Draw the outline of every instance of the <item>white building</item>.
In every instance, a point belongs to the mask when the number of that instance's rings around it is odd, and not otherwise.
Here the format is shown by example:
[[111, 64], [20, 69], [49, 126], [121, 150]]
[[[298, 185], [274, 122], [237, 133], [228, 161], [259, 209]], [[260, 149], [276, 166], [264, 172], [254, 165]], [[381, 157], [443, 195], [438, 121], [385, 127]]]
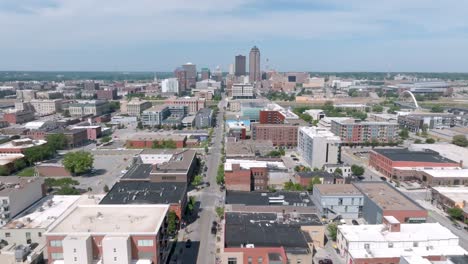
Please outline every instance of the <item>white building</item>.
[[169, 78], [161, 81], [161, 89], [162, 93], [179, 93], [179, 83], [177, 78]]
[[301, 127], [298, 131], [298, 144], [297, 148], [299, 153], [311, 168], [322, 168], [326, 164], [334, 164], [338, 163], [338, 158], [339, 146], [341, 142], [340, 138], [332, 133], [328, 130], [322, 128], [312, 127]]
[[232, 85], [232, 97], [235, 99], [239, 98], [242, 99], [242, 98], [246, 99], [253, 98], [254, 96], [254, 87], [252, 84], [248, 84], [236, 83]]
[[331, 218], [339, 215], [346, 219], [356, 219], [360, 217], [362, 212], [362, 207], [364, 204], [364, 196], [353, 184], [316, 184], [313, 188], [313, 195], [312, 197], [319, 213], [328, 217]]
[[40, 115], [48, 115], [56, 113], [62, 110], [63, 99], [52, 99], [51, 100], [47, 99], [42, 100], [38, 99], [34, 99], [30, 101], [30, 102], [35, 112]]
[[312, 109], [304, 111], [305, 114], [307, 114], [312, 117], [313, 120], [320, 120], [325, 117], [325, 114], [323, 110], [319, 109]]
[[356, 264], [367, 263], [380, 263], [384, 264], [399, 263], [400, 257], [406, 255], [411, 255], [420, 256], [426, 258], [434, 258], [451, 255], [463, 255], [468, 253], [463, 248], [459, 246], [459, 238], [448, 229], [437, 223], [401, 224], [394, 216], [384, 216], [384, 224], [374, 225], [339, 225], [337, 235], [337, 246], [341, 256], [345, 258], [345, 263], [352, 263]]
[[43, 195], [42, 183], [44, 182], [42, 178], [33, 177], [27, 178], [23, 178], [15, 176], [10, 176], [8, 177], [2, 177], [0, 184], [0, 226], [3, 226], [15, 216], [40, 199]]

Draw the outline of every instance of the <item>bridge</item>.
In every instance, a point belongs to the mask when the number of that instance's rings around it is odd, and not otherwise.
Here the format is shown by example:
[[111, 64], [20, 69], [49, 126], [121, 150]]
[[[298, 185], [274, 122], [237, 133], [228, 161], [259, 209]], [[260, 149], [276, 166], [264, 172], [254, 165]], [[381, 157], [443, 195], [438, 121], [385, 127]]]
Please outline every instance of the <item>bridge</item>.
[[400, 94], [399, 99], [398, 101], [395, 101], [395, 104], [398, 105], [403, 108], [417, 109], [421, 108], [420, 107], [414, 95], [411, 91], [405, 91]]

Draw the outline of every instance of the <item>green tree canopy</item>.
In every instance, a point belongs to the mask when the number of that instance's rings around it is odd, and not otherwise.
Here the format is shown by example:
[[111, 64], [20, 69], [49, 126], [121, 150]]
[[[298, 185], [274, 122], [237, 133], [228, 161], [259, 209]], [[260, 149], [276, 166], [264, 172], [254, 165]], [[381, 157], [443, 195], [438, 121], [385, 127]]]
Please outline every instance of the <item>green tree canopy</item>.
[[404, 128], [400, 130], [399, 134], [400, 138], [405, 139], [407, 139], [409, 136], [409, 132], [407, 128]]
[[435, 140], [432, 138], [428, 138], [424, 141], [428, 144], [432, 144], [435, 143]]
[[372, 107], [372, 111], [375, 112], [379, 113], [383, 112], [383, 107], [380, 105], [375, 105]]
[[357, 165], [353, 164], [351, 167], [351, 172], [352, 170], [353, 175], [357, 176], [361, 176], [363, 175], [365, 170], [364, 167]]
[[337, 231], [338, 229], [337, 224], [333, 223], [330, 223], [327, 228], [328, 231], [331, 239], [334, 241], [336, 241], [337, 237]]
[[308, 191], [312, 191], [315, 184], [321, 184], [321, 181], [319, 177], [313, 177], [309, 182], [307, 188]]
[[77, 175], [87, 172], [92, 169], [94, 160], [93, 156], [91, 153], [83, 151], [78, 151], [76, 152], [70, 152], [65, 155], [63, 160], [63, 164], [67, 170], [71, 172], [72, 174]]
[[177, 218], [178, 218], [176, 214], [173, 210], [170, 210], [168, 214], [168, 230], [169, 234], [175, 234], [177, 226]]
[[463, 218], [463, 210], [461, 208], [457, 207], [452, 207], [454, 208], [449, 208], [447, 211], [449, 215], [453, 218], [458, 220], [462, 220]]
[[468, 141], [465, 135], [454, 135], [452, 139], [452, 143], [458, 146], [465, 147], [467, 147], [468, 145]]
[[67, 148], [68, 143], [68, 139], [66, 137], [63, 133], [58, 133], [56, 134], [52, 134], [47, 136], [46, 139], [47, 143], [54, 151], [58, 150], [62, 150]]
[[431, 112], [436, 113], [442, 113], [444, 111], [443, 107], [440, 106], [440, 105], [436, 105], [431, 107]]

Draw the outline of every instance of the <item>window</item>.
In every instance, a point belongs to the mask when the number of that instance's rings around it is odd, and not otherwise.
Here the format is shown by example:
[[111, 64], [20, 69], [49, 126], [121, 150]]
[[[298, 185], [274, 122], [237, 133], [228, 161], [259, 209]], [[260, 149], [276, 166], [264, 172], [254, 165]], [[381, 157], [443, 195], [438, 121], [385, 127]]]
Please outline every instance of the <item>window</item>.
[[343, 203], [343, 198], [339, 198], [338, 203], [338, 205], [342, 205]]
[[73, 251], [73, 253], [76, 253], [76, 248], [74, 248]]
[[263, 264], [263, 258], [262, 257], [258, 257], [258, 264]]
[[63, 258], [63, 253], [51, 253], [51, 258], [54, 260], [62, 260]]
[[298, 258], [297, 260], [297, 264], [301, 264], [302, 262], [302, 260]]
[[388, 244], [388, 248], [393, 248], [393, 243], [391, 242], [389, 243]]
[[53, 247], [62, 247], [62, 241], [60, 240], [51, 240], [50, 242], [50, 246]]
[[153, 240], [138, 240], [138, 246], [141, 247], [149, 247], [153, 246]]
[[38, 237], [42, 237], [42, 233], [40, 232], [38, 232]]
[[228, 258], [228, 264], [237, 264], [237, 258]]
[[113, 252], [116, 253], [116, 248], [113, 248]]
[[364, 243], [364, 249], [369, 249], [370, 248], [370, 244], [366, 243], [365, 245]]
[[30, 232], [27, 232], [25, 233], [26, 239], [31, 239], [31, 233]]
[[413, 242], [413, 247], [418, 247], [419, 243], [417, 242]]
[[116, 262], [117, 261], [117, 257], [114, 257], [114, 261]]
[[11, 235], [8, 231], [6, 234], [5, 232], [5, 237], [7, 237], [7, 238], [11, 236]]
[[77, 262], [77, 257], [74, 257], [74, 261]]
[[253, 257], [248, 257], [248, 264], [252, 264], [252, 260], [253, 262], [252, 258]]

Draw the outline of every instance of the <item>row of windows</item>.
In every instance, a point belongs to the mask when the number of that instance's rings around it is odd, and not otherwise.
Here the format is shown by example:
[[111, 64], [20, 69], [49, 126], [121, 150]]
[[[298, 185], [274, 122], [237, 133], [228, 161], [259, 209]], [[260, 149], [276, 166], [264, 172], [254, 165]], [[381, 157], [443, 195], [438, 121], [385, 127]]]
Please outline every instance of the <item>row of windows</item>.
[[[154, 241], [152, 240], [138, 240], [137, 243], [138, 246], [141, 247], [151, 247], [154, 245]], [[50, 242], [50, 246], [53, 247], [62, 247], [62, 240], [51, 240]], [[74, 249], [74, 252], [76, 252], [76, 249]], [[115, 252], [116, 252], [115, 248], [114, 251]]]

